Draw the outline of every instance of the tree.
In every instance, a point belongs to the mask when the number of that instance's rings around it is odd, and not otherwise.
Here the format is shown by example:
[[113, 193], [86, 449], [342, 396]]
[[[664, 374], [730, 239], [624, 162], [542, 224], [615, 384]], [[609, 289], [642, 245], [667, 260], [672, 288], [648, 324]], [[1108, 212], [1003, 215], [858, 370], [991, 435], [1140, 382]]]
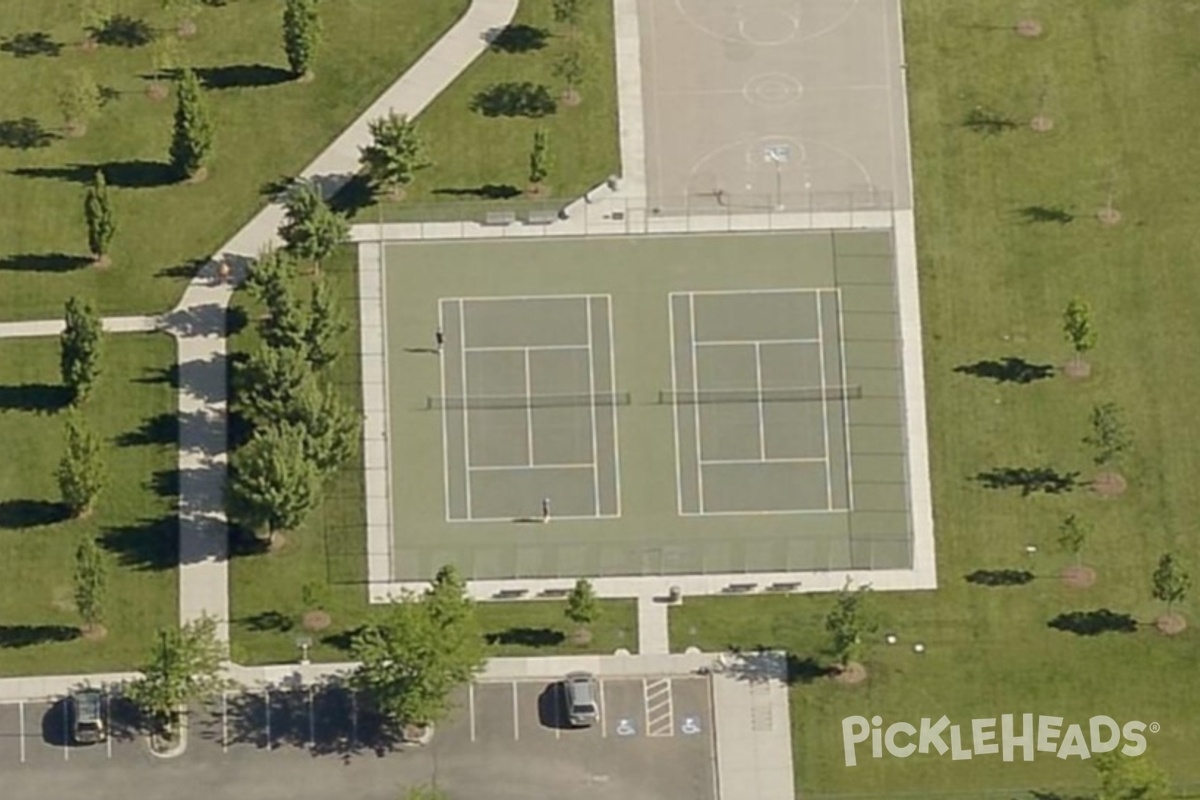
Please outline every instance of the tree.
[[844, 668], [852, 661], [858, 660], [861, 656], [864, 645], [863, 638], [878, 630], [878, 623], [866, 605], [867, 596], [870, 589], [868, 584], [851, 591], [849, 578], [844, 587], [836, 594], [834, 606], [826, 617], [825, 627], [831, 638], [829, 650], [838, 665]]
[[269, 347], [261, 347], [255, 350], [235, 374], [237, 381], [237, 395], [242, 412], [257, 426], [266, 426], [288, 420], [293, 416], [302, 395], [311, 390], [311, 384], [315, 379], [302, 353], [294, 349], [277, 349]]
[[591, 582], [584, 578], [579, 578], [567, 598], [567, 602], [564, 611], [564, 616], [581, 629], [585, 630], [599, 618], [601, 610]]
[[87, 70], [72, 70], [65, 75], [57, 93], [57, 101], [69, 135], [81, 136], [86, 132], [88, 123], [98, 115], [102, 100], [102, 90]]
[[279, 235], [285, 244], [285, 250], [295, 257], [312, 261], [319, 273], [320, 262], [329, 256], [335, 248], [347, 241], [350, 230], [349, 222], [344, 216], [332, 210], [315, 186], [306, 182], [294, 187], [285, 204], [285, 220], [279, 230]]
[[422, 597], [408, 595], [391, 604], [380, 619], [365, 626], [353, 637], [352, 656], [361, 663], [352, 677], [352, 684], [366, 695], [392, 725], [429, 725], [443, 718], [449, 709], [449, 694], [458, 686], [471, 680], [483, 667], [485, 660], [483, 644], [474, 609], [456, 572], [444, 568]]
[[277, 532], [294, 529], [301, 524], [319, 500], [320, 484], [317, 467], [306, 456], [304, 431], [296, 426], [285, 424], [271, 424], [256, 430], [249, 442], [237, 450], [234, 456], [230, 488], [232, 509], [237, 519], [268, 543], [272, 543]]
[[1077, 567], [1081, 562], [1081, 552], [1091, 528], [1074, 514], [1070, 514], [1062, 520], [1057, 541], [1059, 548], [1075, 557]]
[[179, 41], [174, 35], [158, 36], [151, 45], [151, 77], [152, 83], [148, 92], [153, 99], [160, 100], [167, 96], [167, 88], [161, 84], [162, 78], [176, 68], [179, 62]]
[[217, 637], [216, 620], [206, 615], [179, 628], [165, 628], [157, 631], [149, 659], [140, 670], [144, 676], [128, 686], [126, 696], [168, 731], [174, 728], [179, 710], [189, 703], [212, 695], [225, 686], [220, 674], [222, 663], [226, 656], [226, 647]]
[[261, 302], [270, 310], [275, 308], [282, 302], [282, 296], [288, 292], [290, 281], [294, 273], [294, 262], [289, 254], [268, 246], [260, 252], [258, 258], [251, 263], [247, 271], [246, 285], [256, 299]]
[[530, 156], [529, 180], [532, 185], [539, 186], [547, 176], [551, 165], [551, 156], [549, 150], [548, 131], [543, 128], [538, 128], [534, 133], [533, 144]]
[[103, 170], [98, 168], [94, 173], [92, 182], [87, 191], [84, 207], [88, 238], [89, 249], [98, 264], [108, 263], [109, 246], [116, 230], [116, 226]]
[[317, 280], [312, 284], [307, 322], [304, 337], [309, 363], [316, 370], [322, 370], [336, 362], [340, 355], [340, 340], [349, 327], [335, 298], [323, 280]]
[[584, 57], [579, 42], [572, 42], [555, 60], [552, 67], [554, 74], [564, 82], [565, 86], [562, 95], [563, 101], [569, 105], [578, 104], [581, 99], [578, 90], [584, 75]]
[[72, 296], [65, 305], [65, 327], [60, 336], [60, 370], [63, 383], [72, 393], [72, 402], [77, 404], [86, 399], [100, 373], [102, 322], [89, 303]]
[[105, 485], [105, 473], [100, 442], [85, 425], [77, 411], [73, 410], [67, 414], [65, 428], [66, 448], [56, 471], [56, 476], [64, 504], [74, 517], [83, 517], [90, 514], [95, 502]]
[[574, 33], [578, 26], [580, 19], [582, 8], [581, 0], [553, 0], [553, 13], [556, 22], [568, 25]]
[[1174, 604], [1185, 599], [1191, 588], [1191, 576], [1176, 559], [1173, 555], [1168, 553], [1161, 556], [1157, 567], [1152, 577], [1153, 589], [1153, 598], [1167, 604], [1167, 614], [1169, 615]]
[[293, 74], [299, 77], [312, 77], [312, 63], [321, 38], [321, 29], [316, 0], [285, 0], [283, 23], [283, 36], [285, 53]]
[[1101, 791], [1096, 800], [1167, 800], [1173, 796], [1166, 775], [1145, 755], [1134, 757], [1124, 756], [1115, 751], [1096, 754], [1094, 765], [1101, 780]]
[[387, 116], [372, 121], [369, 125], [373, 143], [361, 149], [360, 161], [375, 192], [387, 191], [399, 197], [404, 189], [413, 180], [415, 171], [431, 165], [416, 123], [401, 115], [391, 112]]
[[1076, 364], [1081, 363], [1083, 354], [1094, 348], [1097, 340], [1097, 335], [1093, 327], [1091, 309], [1090, 305], [1078, 298], [1074, 298], [1068, 303], [1063, 315], [1063, 331], [1066, 338], [1074, 350]]
[[180, 77], [170, 154], [171, 165], [181, 178], [197, 180], [204, 176], [212, 156], [214, 131], [210, 114], [197, 75], [189, 68], [184, 68]]
[[105, 613], [105, 603], [108, 585], [108, 576], [107, 567], [100, 549], [96, 544], [95, 539], [89, 535], [81, 541], [75, 553], [74, 592], [75, 605], [85, 624], [85, 631], [95, 631], [101, 628]]
[[284, 284], [278, 287], [272, 287], [272, 293], [266, 298], [267, 315], [260, 323], [260, 334], [265, 344], [270, 348], [280, 350], [293, 350], [306, 355], [307, 347], [306, 337], [309, 325], [303, 304], [290, 287]]
[[1090, 416], [1091, 433], [1083, 438], [1083, 442], [1096, 449], [1094, 460], [1097, 465], [1102, 466], [1110, 463], [1127, 450], [1133, 444], [1124, 424], [1119, 406], [1112, 402], [1105, 402], [1094, 405]]
[[114, 13], [111, 0], [83, 0], [80, 7], [80, 22], [87, 37], [87, 41], [95, 45], [95, 34], [104, 29]]
[[298, 426], [304, 431], [304, 446], [306, 457], [324, 477], [331, 476], [348, 463], [357, 451], [358, 440], [361, 434], [361, 419], [351, 406], [340, 398], [336, 387], [326, 382], [317, 387], [316, 382], [309, 382], [301, 390], [287, 422]]

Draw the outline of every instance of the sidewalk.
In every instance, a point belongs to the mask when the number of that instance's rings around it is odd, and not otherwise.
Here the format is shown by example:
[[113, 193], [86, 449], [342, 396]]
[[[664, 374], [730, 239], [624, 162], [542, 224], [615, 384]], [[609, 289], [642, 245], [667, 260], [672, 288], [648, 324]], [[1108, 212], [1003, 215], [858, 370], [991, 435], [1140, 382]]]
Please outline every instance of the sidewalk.
[[[63, 319], [43, 320], [0, 323], [0, 338], [18, 338], [58, 336], [66, 326]], [[147, 316], [133, 316], [129, 317], [110, 317], [102, 319], [103, 330], [111, 333], [148, 332], [157, 330], [161, 327], [159, 318]]]

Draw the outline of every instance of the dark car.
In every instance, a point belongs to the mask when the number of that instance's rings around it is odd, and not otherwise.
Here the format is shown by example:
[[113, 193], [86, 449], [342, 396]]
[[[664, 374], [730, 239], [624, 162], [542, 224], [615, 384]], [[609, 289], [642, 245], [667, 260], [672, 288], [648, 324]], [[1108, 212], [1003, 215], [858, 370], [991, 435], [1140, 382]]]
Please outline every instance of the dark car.
[[104, 741], [107, 734], [102, 711], [103, 696], [99, 689], [84, 689], [72, 694], [69, 698], [69, 703], [71, 726], [71, 739], [78, 744], [91, 744]]

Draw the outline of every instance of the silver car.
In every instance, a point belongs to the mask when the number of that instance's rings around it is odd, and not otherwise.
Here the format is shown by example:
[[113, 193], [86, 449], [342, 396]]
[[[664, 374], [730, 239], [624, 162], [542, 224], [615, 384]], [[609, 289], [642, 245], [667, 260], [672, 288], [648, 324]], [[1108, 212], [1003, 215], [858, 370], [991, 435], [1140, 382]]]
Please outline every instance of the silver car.
[[105, 741], [107, 734], [102, 711], [102, 695], [99, 690], [88, 688], [76, 692], [69, 696], [70, 715], [72, 723], [71, 738], [76, 744], [90, 744]]
[[590, 672], [573, 672], [568, 674], [563, 682], [567, 716], [570, 724], [575, 727], [585, 727], [590, 726], [599, 720], [598, 693], [598, 682]]

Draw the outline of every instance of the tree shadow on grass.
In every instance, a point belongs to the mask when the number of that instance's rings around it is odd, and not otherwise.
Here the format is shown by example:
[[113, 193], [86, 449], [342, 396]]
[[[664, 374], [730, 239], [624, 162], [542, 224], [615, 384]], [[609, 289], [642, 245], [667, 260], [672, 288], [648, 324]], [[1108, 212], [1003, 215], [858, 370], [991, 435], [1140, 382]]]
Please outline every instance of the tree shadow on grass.
[[63, 625], [0, 625], [0, 649], [9, 648], [14, 649], [49, 643], [70, 641], [79, 637], [80, 633], [77, 628]]
[[1017, 210], [1017, 214], [1028, 224], [1041, 223], [1055, 223], [1064, 225], [1073, 221], [1074, 215], [1063, 208], [1038, 205], [1030, 205]]
[[160, 413], [144, 420], [138, 429], [120, 434], [116, 439], [116, 445], [123, 447], [130, 447], [146, 445], [158, 445], [173, 444], [179, 441], [179, 423], [178, 416], [174, 413]]
[[[1055, 791], [1030, 790], [1028, 800], [1095, 800], [1095, 796], [1091, 795], [1067, 794]], [[1019, 798], [1014, 798], [1014, 800], [1019, 800]]]
[[1008, 383], [1027, 384], [1052, 377], [1055, 373], [1055, 366], [1048, 364], [1037, 364], [1031, 363], [1020, 357], [1009, 356], [1000, 359], [980, 361], [955, 367], [953, 372], [970, 375], [974, 377], [993, 380], [999, 383]]
[[968, 574], [964, 578], [968, 583], [990, 587], [1005, 586], [1015, 586], [1028, 584], [1034, 580], [1035, 576], [1031, 571], [1010, 569], [986, 570], [981, 569]]
[[566, 638], [563, 632], [548, 628], [512, 627], [501, 631], [486, 633], [484, 637], [488, 645], [514, 645], [532, 647], [536, 648], [553, 646], [561, 644]]
[[34, 412], [52, 414], [65, 408], [71, 403], [72, 393], [65, 386], [46, 384], [22, 384], [10, 386], [0, 386], [0, 413], [8, 411]]
[[543, 49], [547, 44], [551, 33], [546, 29], [523, 24], [518, 24], [489, 29], [483, 36], [492, 51], [514, 54], [523, 53]]
[[329, 205], [334, 211], [349, 216], [353, 216], [375, 202], [375, 196], [369, 181], [364, 175], [356, 174], [329, 198]]
[[523, 82], [505, 82], [494, 84], [476, 94], [472, 99], [469, 106], [472, 111], [487, 117], [519, 117], [539, 118], [554, 113], [557, 109], [557, 103], [547, 86], [527, 81]]
[[211, 90], [221, 90], [239, 88], [252, 88], [273, 86], [293, 80], [295, 76], [289, 71], [273, 66], [255, 63], [256, 64], [240, 64], [194, 69], [204, 88]]
[[1002, 489], [1019, 488], [1023, 497], [1037, 493], [1052, 494], [1063, 494], [1074, 490], [1078, 484], [1079, 472], [1061, 472], [1049, 467], [998, 467], [977, 474], [974, 479], [987, 489]]
[[995, 136], [1018, 128], [1018, 122], [1002, 112], [986, 109], [978, 104], [964, 117], [963, 127], [986, 136]]
[[787, 681], [789, 685], [802, 684], [809, 684], [816, 680], [829, 677], [836, 673], [836, 669], [830, 666], [821, 664], [817, 660], [810, 656], [802, 658], [789, 652], [786, 657]]
[[1082, 636], [1092, 636], [1110, 632], [1125, 633], [1135, 633], [1138, 626], [1135, 618], [1126, 613], [1118, 613], [1105, 608], [1092, 611], [1078, 611], [1062, 613], [1047, 623], [1048, 627]]
[[98, 170], [103, 170], [107, 183], [111, 186], [123, 188], [151, 188], [169, 185], [178, 182], [179, 176], [169, 163], [134, 159], [95, 164], [73, 164], [63, 167], [29, 167], [12, 170], [11, 174], [22, 177], [54, 179], [83, 184], [90, 184]]
[[294, 629], [295, 621], [293, 617], [274, 610], [270, 610], [238, 619], [237, 622], [245, 626], [248, 630], [256, 632], [277, 632], [286, 633]]
[[61, 137], [57, 134], [45, 129], [40, 122], [31, 117], [16, 118], [0, 121], [0, 147], [23, 150], [44, 148]]
[[101, 27], [89, 29], [96, 42], [102, 45], [132, 49], [150, 44], [155, 38], [155, 31], [145, 19], [137, 18], [124, 14], [113, 14]]
[[40, 500], [16, 499], [0, 502], [0, 529], [25, 529], [55, 524], [69, 519], [69, 512], [62, 504]]
[[485, 184], [477, 187], [455, 188], [439, 188], [432, 191], [433, 195], [444, 195], [466, 197], [472, 197], [481, 199], [496, 200], [510, 199], [522, 195], [521, 190], [509, 184]]
[[115, 554], [122, 565], [144, 570], [160, 570], [173, 569], [178, 566], [178, 521], [174, 515], [165, 515], [155, 519], [143, 519], [134, 524], [106, 528], [100, 535], [99, 542], [104, 549]]
[[19, 32], [7, 38], [0, 45], [0, 52], [8, 53], [17, 58], [28, 58], [36, 56], [58, 57], [63, 49], [63, 44], [54, 40], [49, 34], [43, 31]]
[[0, 258], [0, 271], [41, 272], [61, 273], [74, 271], [92, 263], [91, 259], [87, 257], [58, 253], [27, 254], [14, 254]]

